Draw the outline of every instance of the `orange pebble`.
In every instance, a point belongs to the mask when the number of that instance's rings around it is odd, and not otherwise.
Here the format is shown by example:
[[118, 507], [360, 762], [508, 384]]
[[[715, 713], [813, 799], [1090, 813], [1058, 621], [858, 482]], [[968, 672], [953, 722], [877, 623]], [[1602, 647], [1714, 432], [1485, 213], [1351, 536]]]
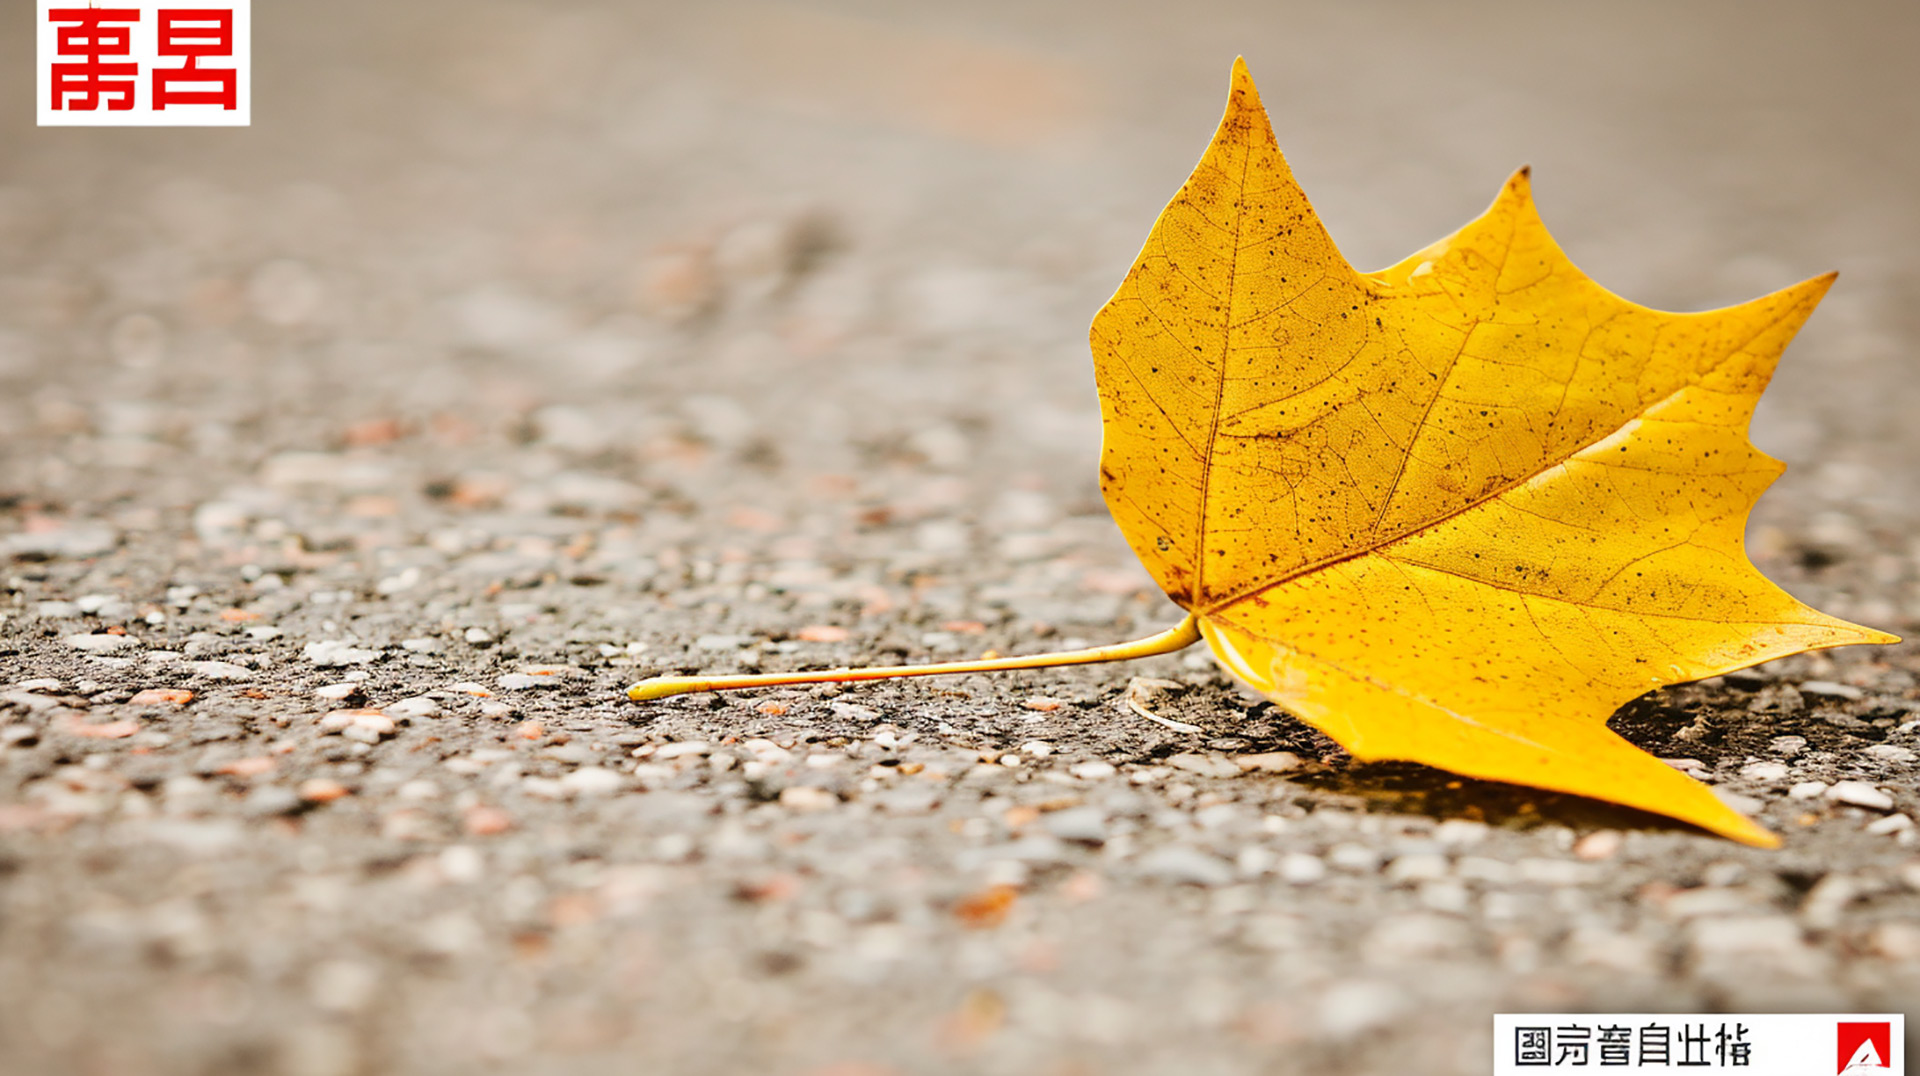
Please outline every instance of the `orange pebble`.
[[1008, 885], [993, 885], [982, 891], [963, 898], [954, 905], [953, 913], [962, 925], [970, 929], [990, 929], [1005, 923], [1018, 899], [1016, 888]]
[[344, 797], [350, 794], [350, 790], [337, 781], [321, 778], [315, 778], [304, 781], [298, 786], [297, 793], [301, 800], [308, 803], [325, 804]]
[[272, 772], [276, 766], [275, 761], [268, 757], [249, 757], [228, 762], [216, 768], [214, 772], [222, 775], [249, 778]]
[[147, 689], [141, 691], [132, 697], [130, 704], [146, 706], [170, 704], [183, 707], [195, 697], [192, 691], [181, 689]]
[[468, 810], [464, 817], [464, 824], [468, 833], [475, 836], [488, 836], [500, 834], [512, 828], [513, 820], [505, 810], [497, 807], [478, 806]]

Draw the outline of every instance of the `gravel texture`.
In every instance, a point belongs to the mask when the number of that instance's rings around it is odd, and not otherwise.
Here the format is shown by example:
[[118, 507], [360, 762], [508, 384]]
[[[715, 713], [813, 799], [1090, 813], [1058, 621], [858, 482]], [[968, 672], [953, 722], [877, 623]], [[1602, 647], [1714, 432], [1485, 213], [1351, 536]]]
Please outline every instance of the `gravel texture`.
[[[1513, 166], [1531, 159], [1545, 216], [1577, 261], [1618, 292], [1671, 309], [1726, 304], [1838, 266], [1843, 280], [1789, 353], [1754, 436], [1794, 467], [1756, 512], [1749, 545], [1763, 570], [1817, 607], [1896, 632], [1920, 631], [1920, 546], [1914, 543], [1920, 151], [1907, 65], [1919, 37], [1910, 4], [1224, 8], [542, 5], [343, 2], [257, 10], [253, 129], [35, 131], [23, 79], [7, 80], [0, 191], [0, 1070], [26, 1073], [763, 1072], [805, 1075], [1485, 1071], [1496, 1010], [1900, 1010], [1920, 992], [1920, 657], [1911, 645], [1799, 657], [1636, 701], [1614, 726], [1780, 830], [1787, 847], [1762, 853], [1611, 806], [1397, 765], [1356, 766], [1322, 736], [1235, 688], [1199, 651], [1123, 666], [626, 703], [619, 689], [643, 674], [945, 659], [1126, 640], [1176, 619], [1106, 520], [1092, 478], [1099, 433], [1084, 328], [1212, 130], [1234, 53], [1247, 53], [1299, 175], [1357, 264], [1387, 263], [1477, 213]], [[0, 38], [6, 70], [29, 70], [28, 35]]]

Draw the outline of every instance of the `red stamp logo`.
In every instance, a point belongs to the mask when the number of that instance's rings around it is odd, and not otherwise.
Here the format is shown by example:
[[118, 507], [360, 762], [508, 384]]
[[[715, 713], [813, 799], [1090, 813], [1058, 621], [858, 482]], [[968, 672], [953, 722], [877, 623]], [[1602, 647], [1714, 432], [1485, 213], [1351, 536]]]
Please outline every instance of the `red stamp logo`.
[[244, 126], [250, 122], [250, 0], [199, 0], [190, 6], [151, 0], [124, 0], [109, 7], [82, 7], [74, 0], [37, 0], [39, 125]]
[[1892, 1051], [1890, 1022], [1838, 1022], [1837, 1027], [1838, 1073], [1855, 1073], [1864, 1076], [1869, 1073], [1888, 1071]]

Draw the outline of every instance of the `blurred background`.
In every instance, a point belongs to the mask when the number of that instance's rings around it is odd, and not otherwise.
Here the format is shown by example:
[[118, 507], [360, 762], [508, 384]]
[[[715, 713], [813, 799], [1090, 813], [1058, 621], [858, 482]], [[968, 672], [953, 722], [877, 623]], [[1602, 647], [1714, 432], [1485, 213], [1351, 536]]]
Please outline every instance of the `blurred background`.
[[[335, 443], [344, 414], [487, 436], [535, 417], [535, 435], [639, 457], [668, 439], [762, 445], [808, 474], [850, 472], [871, 449], [967, 458], [972, 482], [1041, 481], [1062, 498], [1090, 499], [1097, 429], [1084, 329], [1213, 130], [1231, 58], [1245, 53], [1301, 181], [1356, 266], [1383, 266], [1476, 215], [1515, 166], [1532, 163], [1543, 215], [1579, 265], [1628, 298], [1677, 310], [1732, 303], [1836, 267], [1843, 279], [1796, 345], [1762, 414], [1760, 443], [1797, 466], [1787, 481], [1810, 495], [1902, 505], [1911, 490], [1916, 388], [1903, 363], [1915, 330], [1916, 107], [1901, 61], [1917, 37], [1904, 4], [1620, 4], [1574, 10], [1533, 5], [765, 4], [358, 4], [262, 9], [255, 35], [258, 120], [250, 130], [36, 130], [29, 125], [30, 37], [5, 35], [10, 94], [0, 166], [0, 401], [7, 487], [37, 489], [82, 452], [113, 454], [124, 488], [174, 490], [209, 467], [251, 469], [261, 453]], [[52, 454], [28, 443], [89, 433]]]
[[[1920, 11], [1904, 0], [1803, 3], [889, 3], [267, 0], [255, 5], [251, 129], [35, 129], [27, 7], [0, 21], [0, 544], [16, 559], [8, 680], [59, 674], [40, 625], [111, 612], [110, 594], [207, 621], [207, 655], [266, 654], [316, 684], [340, 674], [296, 664], [305, 639], [445, 634], [452, 657], [407, 638], [414, 667], [502, 660], [489, 632], [595, 680], [573, 698], [581, 741], [634, 720], [613, 693], [638, 664], [712, 668], [751, 639], [835, 615], [914, 660], [960, 649], [979, 622], [1059, 625], [1059, 636], [1105, 641], [1172, 618], [1107, 521], [1094, 480], [1099, 425], [1085, 330], [1214, 131], [1234, 56], [1245, 55], [1297, 176], [1350, 260], [1365, 270], [1394, 262], [1480, 213], [1514, 167], [1531, 163], [1542, 215], [1577, 264], [1626, 298], [1678, 311], [1735, 303], [1835, 268], [1841, 279], [1786, 356], [1754, 437], [1792, 468], [1755, 514], [1753, 551], [1768, 572], [1826, 611], [1899, 632], [1920, 623], [1920, 573], [1908, 535], [1919, 493], [1920, 99], [1911, 82]], [[1357, 919], [1257, 966], [1213, 960], [1220, 902], [1116, 887], [1067, 950], [1061, 995], [971, 992], [948, 984], [1045, 971], [1060, 949], [973, 936], [892, 955], [905, 980], [849, 962], [816, 982], [752, 957], [762, 884], [701, 875], [649, 941], [565, 933], [583, 853], [526, 836], [519, 893], [571, 949], [492, 918], [453, 920], [436, 964], [381, 963], [414, 943], [424, 887], [480, 878], [471, 858], [416, 855], [415, 806], [294, 839], [252, 807], [244, 844], [195, 845], [234, 871], [169, 874], [84, 825], [67, 844], [31, 836], [45, 814], [0, 816], [12, 957], [0, 957], [0, 1018], [21, 1071], [344, 1074], [381, 1071], [768, 1071], [863, 1076], [902, 1071], [1257, 1072], [1298, 1051], [1326, 1071], [1484, 1071], [1483, 1013], [1524, 1004], [1763, 1005], [1765, 975], [1704, 986], [1676, 970], [1678, 935], [1656, 923], [1646, 965], [1602, 972], [1616, 946], [1562, 976], [1560, 950], [1474, 934], [1446, 975], [1402, 975], [1394, 948], [1351, 950]], [[1864, 981], [1820, 963], [1785, 1004], [1861, 1004]], [[262, 612], [288, 636], [252, 644], [214, 615], [227, 602]], [[1639, 923], [1622, 892], [1596, 898], [1595, 922]], [[130, 938], [161, 956], [119, 965], [103, 956]], [[812, 847], [868, 841], [860, 814]], [[1091, 697], [1126, 680], [1114, 671], [1077, 682]], [[584, 817], [517, 799], [559, 828]], [[214, 809], [244, 815], [241, 776]], [[611, 848], [637, 823], [599, 820]], [[10, 776], [9, 798], [53, 768]]]

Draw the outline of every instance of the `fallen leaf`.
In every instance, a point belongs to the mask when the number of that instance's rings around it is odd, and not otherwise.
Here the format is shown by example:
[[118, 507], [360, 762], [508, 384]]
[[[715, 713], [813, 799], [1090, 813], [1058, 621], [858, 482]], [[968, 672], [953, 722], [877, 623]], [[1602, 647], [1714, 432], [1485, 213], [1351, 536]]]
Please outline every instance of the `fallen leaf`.
[[1119, 527], [1158, 584], [1192, 615], [1223, 666], [1363, 759], [1406, 759], [1478, 777], [1591, 796], [1673, 816], [1756, 846], [1778, 841], [1692, 780], [1606, 729], [1609, 716], [1639, 694], [1805, 650], [1895, 639], [1816, 612], [1769, 583], [1749, 562], [1741, 541], [1747, 512], [1783, 467], [1748, 443], [1747, 423], [1783, 349], [1832, 282], [1831, 273], [1735, 307], [1687, 315], [1654, 311], [1608, 293], [1573, 266], [1535, 214], [1526, 169], [1513, 176], [1488, 211], [1455, 234], [1384, 270], [1361, 274], [1346, 263], [1288, 170], [1245, 64], [1235, 62], [1226, 114], [1198, 167], [1156, 222], [1137, 262], [1090, 331], [1105, 424], [1101, 487]]

